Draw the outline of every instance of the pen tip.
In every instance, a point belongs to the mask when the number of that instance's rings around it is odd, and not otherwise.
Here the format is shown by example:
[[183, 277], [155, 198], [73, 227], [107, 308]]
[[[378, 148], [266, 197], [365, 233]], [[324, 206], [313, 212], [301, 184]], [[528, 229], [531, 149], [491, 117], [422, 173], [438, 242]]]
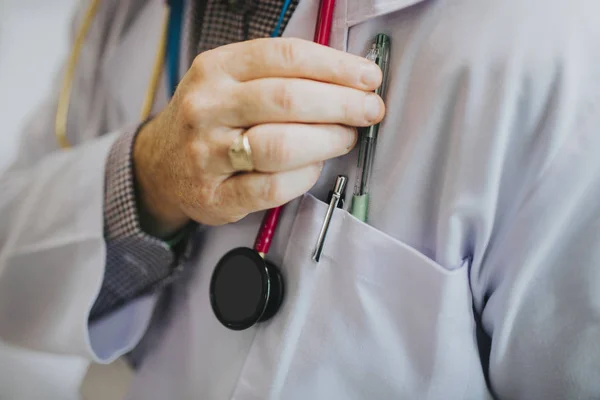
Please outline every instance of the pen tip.
[[319, 254], [316, 252], [315, 252], [312, 257], [312, 261], [315, 261], [313, 262], [318, 263], [320, 259], [320, 254]]

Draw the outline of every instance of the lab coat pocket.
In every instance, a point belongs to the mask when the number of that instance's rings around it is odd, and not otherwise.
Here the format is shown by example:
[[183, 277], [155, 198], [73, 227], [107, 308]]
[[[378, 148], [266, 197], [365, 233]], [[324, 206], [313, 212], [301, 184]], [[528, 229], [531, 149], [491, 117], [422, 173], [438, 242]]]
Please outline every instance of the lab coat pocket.
[[400, 398], [441, 399], [486, 398], [487, 392], [477, 350], [472, 304], [466, 265], [453, 271], [448, 271], [407, 245], [359, 221], [343, 210], [335, 210], [320, 263], [312, 262], [311, 255], [327, 206], [310, 195], [305, 195], [301, 202], [284, 260], [284, 272], [287, 288], [286, 299], [279, 314], [271, 321], [260, 327], [249, 354], [233, 398], [238, 399], [396, 399]]

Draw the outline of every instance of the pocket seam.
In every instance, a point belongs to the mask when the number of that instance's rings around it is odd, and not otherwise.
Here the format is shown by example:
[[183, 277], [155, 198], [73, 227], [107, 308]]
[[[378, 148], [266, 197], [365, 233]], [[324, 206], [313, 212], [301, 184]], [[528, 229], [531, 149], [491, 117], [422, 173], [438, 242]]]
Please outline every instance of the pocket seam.
[[[427, 263], [439, 273], [449, 276], [460, 274], [460, 271], [468, 265], [469, 258], [464, 259], [459, 262], [460, 267], [451, 269], [445, 267], [408, 244], [358, 219], [346, 210], [341, 209], [337, 209], [333, 215], [331, 223], [339, 225], [338, 234], [350, 231], [352, 226], [357, 226], [363, 230], [367, 230], [367, 235], [372, 234], [379, 235], [384, 239], [391, 242], [395, 246], [409, 252], [414, 256]], [[327, 240], [330, 241], [330, 249], [333, 243], [346, 242], [351, 242], [343, 237], [332, 240], [330, 236], [333, 232], [329, 231], [322, 257], [328, 258], [335, 261], [336, 257], [327, 250]], [[315, 207], [326, 210], [327, 204], [318, 199], [310, 193], [307, 193], [302, 201], [301, 207], [306, 207], [306, 202], [310, 201], [315, 203]], [[296, 228], [296, 220], [293, 227]]]

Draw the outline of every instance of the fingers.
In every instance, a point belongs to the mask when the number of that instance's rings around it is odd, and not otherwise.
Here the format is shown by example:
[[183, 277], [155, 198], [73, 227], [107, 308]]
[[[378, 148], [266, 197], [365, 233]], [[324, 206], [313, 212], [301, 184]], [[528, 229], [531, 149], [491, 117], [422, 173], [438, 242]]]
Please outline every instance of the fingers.
[[[292, 170], [347, 154], [354, 146], [357, 140], [357, 129], [339, 125], [278, 124], [265, 124], [256, 126], [245, 132], [248, 138], [252, 152], [252, 159], [256, 171], [263, 172], [276, 172]], [[214, 139], [220, 143], [212, 145], [215, 150], [212, 154], [220, 159], [211, 163], [214, 172], [218, 174], [230, 174], [235, 172], [229, 160], [227, 150], [236, 136], [243, 133], [238, 131], [231, 134], [220, 135]]]
[[275, 124], [266, 124], [250, 129], [247, 134], [252, 150], [254, 164], [257, 171], [268, 172], [289, 171], [309, 165], [347, 154], [354, 146], [357, 140], [357, 129], [339, 125]]
[[[185, 213], [200, 222], [222, 223], [255, 212], [284, 204], [310, 190], [317, 180], [324, 160], [346, 154], [356, 143], [356, 130], [347, 127], [365, 127], [381, 122], [385, 113], [385, 106], [381, 98], [373, 92], [382, 82], [382, 72], [374, 63], [363, 58], [297, 39], [265, 39], [224, 46], [198, 55], [168, 107], [169, 118], [163, 125], [175, 130], [169, 136], [184, 148], [176, 160], [191, 178], [178, 184], [180, 201], [186, 208]], [[235, 138], [244, 132], [250, 142], [255, 172], [234, 175], [227, 151]], [[183, 201], [186, 196], [194, 202]]]
[[238, 112], [223, 114], [224, 123], [236, 127], [244, 127], [256, 125], [263, 123], [284, 122], [334, 124], [362, 127], [369, 126], [381, 121], [385, 112], [385, 106], [381, 98], [375, 94], [341, 86], [300, 79], [290, 79], [271, 78], [251, 81], [238, 85], [232, 98], [236, 105], [231, 108]]
[[252, 152], [252, 159], [256, 172], [277, 172], [294, 170], [308, 165], [321, 162], [346, 154], [355, 146], [358, 135], [356, 129], [342, 125], [302, 124], [265, 124], [253, 127], [245, 132], [238, 130], [225, 134], [215, 135], [211, 147], [211, 160], [208, 164], [215, 175], [228, 175], [235, 172], [229, 159], [228, 150], [234, 139], [241, 134], [247, 135]]
[[282, 205], [310, 190], [317, 181], [323, 165], [319, 163], [294, 170], [276, 173], [262, 173], [258, 172], [241, 174], [232, 176], [223, 182], [218, 189], [218, 195], [221, 200], [220, 203], [227, 206], [231, 215], [242, 217], [248, 214]]
[[222, 47], [220, 64], [232, 78], [243, 82], [257, 79], [273, 77], [288, 78], [301, 78], [331, 83], [367, 91], [374, 91], [382, 82], [382, 72], [376, 64], [364, 58], [304, 40], [289, 38], [278, 38], [276, 39], [260, 39]]

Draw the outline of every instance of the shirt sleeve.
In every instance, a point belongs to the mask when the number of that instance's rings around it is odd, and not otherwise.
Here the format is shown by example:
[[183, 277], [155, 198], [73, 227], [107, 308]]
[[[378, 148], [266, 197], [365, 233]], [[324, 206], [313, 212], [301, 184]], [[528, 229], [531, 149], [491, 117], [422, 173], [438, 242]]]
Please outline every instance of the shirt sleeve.
[[140, 226], [136, 202], [135, 183], [132, 156], [133, 145], [138, 129], [124, 133], [116, 140], [109, 153], [106, 168], [105, 204], [104, 213], [107, 254], [105, 275], [100, 293], [92, 309], [90, 319], [94, 321], [130, 301], [143, 295], [158, 290], [168, 284], [176, 276], [182, 262], [169, 244], [143, 232]]

